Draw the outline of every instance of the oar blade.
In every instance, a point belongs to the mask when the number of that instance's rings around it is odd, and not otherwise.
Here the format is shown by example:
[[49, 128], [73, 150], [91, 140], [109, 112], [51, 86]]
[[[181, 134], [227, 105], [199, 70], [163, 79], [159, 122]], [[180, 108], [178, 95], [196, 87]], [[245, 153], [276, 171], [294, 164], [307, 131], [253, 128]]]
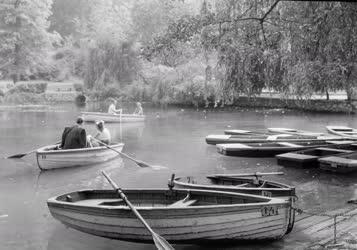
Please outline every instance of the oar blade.
[[136, 163], [137, 165], [143, 168], [147, 168], [152, 166], [142, 161], [138, 161], [137, 159]]
[[174, 250], [174, 248], [161, 236], [155, 233], [152, 234], [155, 245], [156, 246], [158, 250]]
[[20, 158], [25, 157], [23, 156], [27, 155], [27, 153], [23, 153], [21, 154], [17, 154], [6, 157], [7, 159]]

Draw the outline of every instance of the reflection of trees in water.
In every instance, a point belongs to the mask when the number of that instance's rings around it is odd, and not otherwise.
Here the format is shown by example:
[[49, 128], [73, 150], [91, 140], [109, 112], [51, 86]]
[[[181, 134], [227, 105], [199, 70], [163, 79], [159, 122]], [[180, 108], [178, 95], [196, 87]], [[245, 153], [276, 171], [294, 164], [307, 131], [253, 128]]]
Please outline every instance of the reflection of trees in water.
[[139, 123], [125, 123], [121, 124], [119, 123], [110, 124], [106, 124], [106, 126], [109, 130], [112, 136], [112, 140], [115, 141], [122, 141], [124, 137], [125, 138], [134, 138], [136, 139], [142, 137], [145, 126], [145, 123], [141, 122], [137, 122]]

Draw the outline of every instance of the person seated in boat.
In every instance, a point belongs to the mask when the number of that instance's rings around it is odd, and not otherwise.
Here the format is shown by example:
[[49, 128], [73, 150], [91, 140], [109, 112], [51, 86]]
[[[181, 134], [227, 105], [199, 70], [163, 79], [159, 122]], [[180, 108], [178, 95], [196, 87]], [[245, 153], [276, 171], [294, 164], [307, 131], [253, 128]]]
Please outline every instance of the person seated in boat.
[[87, 141], [86, 130], [82, 127], [83, 123], [83, 119], [82, 117], [78, 117], [74, 126], [65, 128], [62, 134], [62, 138], [60, 148], [63, 149], [68, 149], [85, 148], [87, 145]]
[[108, 113], [110, 114], [117, 115], [115, 114], [120, 114], [122, 113], [122, 109], [116, 109], [117, 101], [118, 100], [112, 99], [111, 98], [111, 103], [108, 109]]
[[143, 115], [143, 110], [142, 106], [140, 102], [137, 102], [136, 104], [136, 108], [133, 114], [136, 115]]
[[89, 145], [93, 147], [102, 146], [101, 143], [103, 143], [109, 145], [111, 142], [111, 135], [109, 131], [104, 125], [104, 121], [100, 120], [102, 121], [98, 121], [94, 124], [96, 124], [97, 134], [93, 137], [89, 135]]

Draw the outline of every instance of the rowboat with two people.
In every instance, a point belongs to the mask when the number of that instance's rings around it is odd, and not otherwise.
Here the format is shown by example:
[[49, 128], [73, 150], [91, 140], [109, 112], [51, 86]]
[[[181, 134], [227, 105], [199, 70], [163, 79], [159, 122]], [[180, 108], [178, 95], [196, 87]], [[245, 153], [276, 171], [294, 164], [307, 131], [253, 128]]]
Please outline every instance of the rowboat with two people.
[[[270, 240], [282, 238], [286, 234], [290, 232], [293, 224], [294, 214], [291, 201], [274, 198], [238, 193], [208, 190], [162, 189], [117, 189], [115, 190], [87, 190], [71, 192], [51, 198], [47, 201], [48, 207], [52, 216], [67, 226], [86, 233], [107, 238], [137, 242], [152, 242], [153, 236], [155, 244], [158, 235], [173, 243], [197, 243], [223, 241], [228, 242], [247, 240]], [[119, 191], [126, 194], [127, 200], [118, 195]], [[144, 225], [138, 214], [145, 218], [146, 224]], [[148, 225], [152, 227], [148, 231]], [[130, 200], [130, 207], [127, 201]]]
[[81, 112], [82, 118], [83, 116], [84, 121], [89, 122], [94, 122], [98, 120], [103, 120], [104, 122], [117, 123], [137, 122], [141, 122], [145, 121], [145, 115], [143, 114], [143, 110], [141, 104], [142, 103], [137, 102], [136, 104], [136, 108], [133, 114], [124, 114], [122, 113], [123, 109], [116, 109], [117, 100], [116, 100], [112, 98], [111, 103], [108, 109], [108, 113], [98, 112]]

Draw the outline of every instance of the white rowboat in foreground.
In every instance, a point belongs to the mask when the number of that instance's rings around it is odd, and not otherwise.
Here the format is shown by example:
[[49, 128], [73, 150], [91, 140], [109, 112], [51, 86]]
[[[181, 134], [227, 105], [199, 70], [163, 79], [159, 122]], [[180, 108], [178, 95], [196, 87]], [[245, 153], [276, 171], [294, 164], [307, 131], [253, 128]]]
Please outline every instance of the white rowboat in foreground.
[[[59, 145], [51, 145], [40, 148], [36, 152], [36, 156], [38, 165], [41, 170], [47, 170], [52, 169], [72, 167], [83, 166], [104, 162], [112, 159], [119, 156], [118, 153], [104, 146], [96, 147], [74, 149], [58, 150], [54, 149]], [[109, 146], [116, 150], [121, 151], [125, 145], [123, 143], [118, 143]]]
[[[123, 190], [127, 197], [154, 231], [169, 241], [179, 243], [193, 242], [198, 243], [209, 241], [231, 241], [279, 239], [291, 230], [294, 218], [294, 213], [290, 201], [274, 198], [237, 193], [200, 190], [172, 189], [138, 189], [136, 190]], [[152, 237], [150, 233], [135, 216], [123, 200], [119, 198], [116, 192], [112, 190], [86, 190], [66, 194], [50, 198], [47, 203], [52, 216], [68, 226], [83, 232], [108, 238], [139, 242], [152, 242]]]

